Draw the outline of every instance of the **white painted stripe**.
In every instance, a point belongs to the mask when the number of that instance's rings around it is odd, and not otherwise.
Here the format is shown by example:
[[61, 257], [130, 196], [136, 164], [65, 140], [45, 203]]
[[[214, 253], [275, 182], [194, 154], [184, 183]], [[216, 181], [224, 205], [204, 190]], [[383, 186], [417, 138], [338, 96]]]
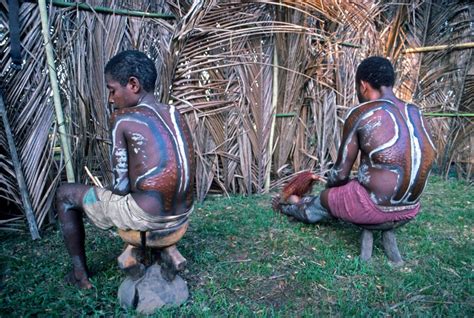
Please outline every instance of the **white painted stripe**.
[[406, 196], [403, 202], [407, 202], [407, 198], [411, 195], [411, 191], [417, 174], [421, 165], [421, 149], [420, 144], [418, 139], [415, 135], [414, 126], [409, 117], [408, 110], [408, 106], [406, 103], [405, 107], [405, 111], [407, 119], [407, 123], [410, 133], [410, 141], [412, 152], [412, 166], [409, 186], [410, 192]]
[[[169, 127], [165, 121], [156, 109], [149, 105], [144, 103], [140, 104], [136, 106], [142, 106], [151, 109], [157, 116], [162, 122], [163, 124], [170, 133], [170, 134], [174, 141], [175, 145], [179, 145], [177, 138], [176, 140], [176, 135], [173, 130]], [[181, 155], [182, 155], [178, 149], [178, 158], [180, 166], [182, 168], [185, 164], [185, 158], [187, 157], [182, 158]], [[179, 187], [179, 190], [183, 189], [185, 186], [181, 180]]]
[[112, 132], [112, 143], [115, 148], [116, 144], [116, 137], [115, 139], [116, 131], [117, 129], [120, 124], [125, 121], [134, 122], [145, 126], [148, 127], [148, 124], [142, 121], [131, 118], [124, 118], [117, 121], [114, 128]]
[[394, 115], [389, 111], [385, 110], [390, 116], [394, 124], [394, 128], [395, 130], [394, 135], [390, 140], [376, 148], [372, 150], [369, 154], [369, 156], [372, 166], [376, 166], [373, 162], [372, 158], [375, 153], [379, 151], [384, 150], [392, 146], [398, 141], [399, 137], [399, 128]]
[[[177, 123], [177, 114], [174, 106], [170, 106], [170, 112], [171, 118], [175, 129], [176, 135], [180, 138], [177, 138], [179, 152], [181, 157], [181, 161], [183, 165], [182, 167], [184, 171], [184, 180], [182, 183], [183, 188], [179, 190], [184, 191], [184, 187], [188, 184], [189, 176], [189, 169], [186, 158], [186, 152], [183, 141], [184, 136], [181, 135], [181, 132]], [[182, 179], [183, 178], [183, 174], [181, 174]]]
[[[112, 153], [114, 156], [115, 152], [116, 147], [117, 149], [116, 138], [116, 130], [118, 129], [119, 125], [123, 123], [124, 122], [133, 122], [148, 127], [148, 124], [142, 121], [136, 119], [130, 118], [122, 118], [116, 122], [115, 126], [112, 132], [112, 141], [113, 149]], [[137, 186], [139, 177], [138, 177], [135, 183], [135, 187]], [[118, 177], [115, 181], [116, 184], [118, 184], [118, 182], [117, 180], [122, 177]], [[118, 169], [117, 172], [119, 172]], [[127, 170], [128, 172], [128, 167]]]
[[426, 129], [424, 125], [423, 117], [421, 111], [422, 110], [417, 110], [419, 111], [419, 115], [420, 117], [421, 123], [424, 133], [426, 136], [429, 142], [434, 150], [434, 151], [438, 151], [437, 150], [435, 146], [430, 137], [430, 135]]
[[139, 182], [140, 181], [144, 178], [145, 178], [150, 175], [154, 173], [154, 172], [158, 170], [158, 167], [153, 167], [153, 168], [148, 170], [148, 171], [141, 175], [137, 177], [135, 184], [135, 186], [136, 188]]
[[393, 101], [386, 99], [376, 99], [378, 100], [369, 101], [362, 103], [356, 106], [349, 110], [345, 117], [345, 121], [350, 116], [352, 112], [361, 107], [364, 105], [375, 102], [381, 102], [385, 101], [390, 103], [394, 105], [395, 105]]
[[409, 133], [409, 138], [411, 154], [411, 171], [409, 184], [407, 188], [405, 193], [400, 200], [397, 201], [391, 200], [392, 203], [399, 203], [401, 202], [405, 204], [409, 203], [408, 199], [411, 194], [411, 191], [417, 174], [421, 165], [421, 149], [419, 141], [417, 137], [415, 136], [413, 123], [410, 120], [408, 112], [408, 106], [409, 105], [405, 104], [405, 109], [406, 121]]
[[[351, 131], [350, 131], [345, 143], [341, 146], [343, 146], [343, 154], [342, 159], [343, 163], [346, 160], [347, 156], [348, 149], [347, 148], [348, 143], [352, 138], [355, 132], [358, 128], [356, 124]], [[345, 119], [346, 120], [347, 120], [354, 110], [355, 110], [366, 104], [374, 102], [383, 101], [390, 102], [388, 103], [394, 104], [392, 101], [383, 99], [379, 99], [377, 100], [365, 102], [357, 106], [350, 110]], [[375, 112], [383, 108], [383, 106], [380, 106], [376, 108], [371, 110], [361, 118], [361, 120], [365, 119], [371, 116]]]

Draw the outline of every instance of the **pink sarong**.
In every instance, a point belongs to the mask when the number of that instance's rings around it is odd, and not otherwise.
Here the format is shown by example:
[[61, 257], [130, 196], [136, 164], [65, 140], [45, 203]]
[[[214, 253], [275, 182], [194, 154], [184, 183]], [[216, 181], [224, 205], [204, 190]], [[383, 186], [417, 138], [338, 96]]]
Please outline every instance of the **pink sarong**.
[[345, 185], [338, 187], [330, 188], [328, 198], [328, 202], [331, 214], [335, 217], [354, 224], [379, 224], [392, 221], [408, 220], [414, 218], [420, 210], [420, 203], [404, 207], [395, 206], [391, 207], [385, 207], [377, 206], [371, 199], [366, 189], [355, 179]]

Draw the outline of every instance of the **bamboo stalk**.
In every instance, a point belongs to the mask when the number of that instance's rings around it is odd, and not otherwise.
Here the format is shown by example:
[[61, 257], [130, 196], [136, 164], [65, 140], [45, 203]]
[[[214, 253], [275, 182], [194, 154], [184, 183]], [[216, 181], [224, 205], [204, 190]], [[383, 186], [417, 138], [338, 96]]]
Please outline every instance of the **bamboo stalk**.
[[451, 45], [446, 45], [430, 46], [414, 48], [410, 48], [403, 51], [404, 54], [411, 53], [420, 53], [427, 52], [444, 50], [449, 49], [467, 49], [474, 48], [474, 42], [468, 42], [466, 43], [457, 44]]
[[74, 172], [72, 162], [71, 154], [65, 128], [63, 111], [61, 105], [57, 75], [55, 67], [54, 56], [52, 45], [49, 36], [49, 30], [47, 13], [45, 0], [39, 0], [38, 4], [40, 12], [43, 36], [45, 45], [45, 49], [50, 80], [53, 93], [53, 99], [55, 110], [56, 118], [58, 125], [58, 129], [60, 136], [61, 144], [65, 160], [67, 180], [70, 183], [75, 182]]
[[[120, 15], [139, 17], [155, 18], [168, 19], [176, 19], [176, 17], [172, 15], [168, 14], [156, 13], [152, 13], [140, 11], [123, 9], [117, 9], [99, 6], [91, 6], [90, 4], [79, 2], [68, 2], [52, 0], [51, 3], [56, 6], [61, 7], [74, 7], [82, 10], [102, 13]], [[39, 3], [42, 1], [38, 1]]]
[[[276, 121], [276, 116], [272, 116], [272, 120], [269, 141], [268, 148], [269, 160], [268, 165], [266, 170], [265, 183], [264, 191], [268, 192], [270, 188], [271, 178], [271, 172], [273, 152], [273, 144], [274, 136]], [[272, 115], [276, 112], [278, 97], [278, 60], [277, 49], [274, 45], [273, 52], [273, 66], [272, 101]]]
[[297, 115], [296, 113], [292, 112], [290, 113], [281, 113], [275, 114], [275, 117], [279, 118], [294, 117]]
[[427, 113], [423, 113], [424, 116], [437, 117], [474, 117], [474, 113], [441, 113], [429, 112]]
[[28, 223], [30, 232], [33, 240], [39, 239], [40, 237], [35, 217], [31, 203], [27, 186], [24, 177], [14, 140], [10, 125], [8, 120], [2, 92], [0, 92], [0, 115], [2, 118], [3, 124], [8, 142], [9, 148], [10, 153], [15, 171], [25, 213]]

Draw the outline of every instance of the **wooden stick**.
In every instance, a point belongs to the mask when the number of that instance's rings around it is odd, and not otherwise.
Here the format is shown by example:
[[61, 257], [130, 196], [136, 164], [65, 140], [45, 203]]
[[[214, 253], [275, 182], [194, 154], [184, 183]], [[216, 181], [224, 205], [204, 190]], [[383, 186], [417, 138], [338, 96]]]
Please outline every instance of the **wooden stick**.
[[87, 174], [91, 180], [94, 184], [94, 185], [98, 187], [103, 188], [103, 186], [100, 181], [101, 180], [99, 180], [94, 176], [92, 174], [86, 165], [85, 167], [84, 165], [84, 168]]
[[33, 240], [39, 239], [40, 237], [35, 217], [31, 203], [29, 195], [29, 191], [26, 184], [14, 140], [10, 125], [7, 116], [6, 108], [3, 99], [3, 95], [0, 91], [0, 115], [2, 118], [5, 131], [8, 142], [10, 153], [15, 171], [25, 214], [29, 225], [29, 229]]
[[466, 43], [457, 44], [451, 45], [446, 45], [430, 46], [414, 48], [410, 48], [403, 51], [404, 54], [411, 53], [420, 53], [427, 52], [444, 50], [451, 49], [467, 49], [474, 48], [474, 42], [468, 42]]

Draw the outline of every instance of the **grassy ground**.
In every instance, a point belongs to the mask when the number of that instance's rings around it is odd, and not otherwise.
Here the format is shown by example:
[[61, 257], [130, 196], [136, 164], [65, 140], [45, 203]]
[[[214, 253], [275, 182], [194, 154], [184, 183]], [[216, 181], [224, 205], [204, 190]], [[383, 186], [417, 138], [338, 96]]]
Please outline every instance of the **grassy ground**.
[[[269, 207], [269, 196], [218, 198], [210, 199], [198, 208], [192, 217], [191, 228], [179, 244], [180, 251], [189, 261], [184, 275], [192, 295], [184, 306], [159, 311], [156, 315], [161, 317], [192, 316], [364, 316], [435, 316], [474, 317], [473, 275], [474, 191], [467, 185], [456, 181], [445, 182], [433, 177], [424, 194], [422, 212], [418, 218], [397, 230], [397, 237], [405, 265], [394, 269], [384, 255], [377, 235], [372, 262], [364, 263], [358, 259], [360, 231], [357, 227], [335, 221], [314, 225], [300, 224], [286, 217], [273, 213]], [[54, 228], [44, 231], [42, 240], [32, 242], [28, 235], [16, 235], [1, 233], [0, 264], [0, 316], [103, 316], [136, 315], [134, 311], [127, 311], [119, 307], [116, 297], [117, 288], [125, 276], [117, 269], [116, 258], [121, 252], [122, 242], [111, 232], [98, 230], [89, 224], [87, 228], [87, 252], [91, 268], [96, 274], [92, 280], [96, 288], [90, 291], [80, 291], [63, 283], [62, 279], [69, 269], [69, 262], [59, 231]]]

